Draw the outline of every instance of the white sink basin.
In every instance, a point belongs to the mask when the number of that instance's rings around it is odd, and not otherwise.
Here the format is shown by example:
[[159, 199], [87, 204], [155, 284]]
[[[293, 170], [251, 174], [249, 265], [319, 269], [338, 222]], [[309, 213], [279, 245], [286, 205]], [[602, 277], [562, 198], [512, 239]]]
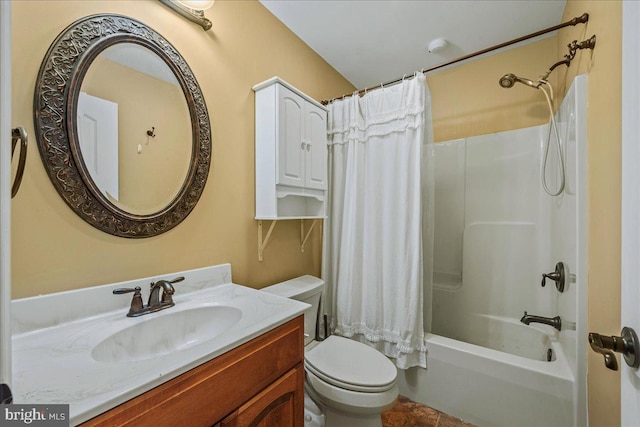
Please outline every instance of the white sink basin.
[[199, 307], [172, 312], [171, 308], [164, 311], [149, 315], [147, 319], [143, 317], [139, 318], [138, 322], [109, 336], [94, 347], [91, 353], [93, 359], [100, 362], [111, 362], [134, 361], [155, 358], [171, 353], [184, 350], [209, 340], [223, 333], [238, 322], [242, 316], [242, 311], [234, 307], [216, 305]]

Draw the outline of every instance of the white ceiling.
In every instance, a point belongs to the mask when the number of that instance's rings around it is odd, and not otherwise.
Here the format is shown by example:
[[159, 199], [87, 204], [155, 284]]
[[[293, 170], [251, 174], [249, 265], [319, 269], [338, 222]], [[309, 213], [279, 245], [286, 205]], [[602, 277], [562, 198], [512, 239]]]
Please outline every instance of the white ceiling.
[[145, 47], [134, 43], [116, 43], [99, 54], [101, 56], [137, 71], [159, 79], [176, 86], [181, 87], [173, 72], [161, 57]]
[[[567, 0], [260, 0], [263, 5], [356, 87], [360, 89], [375, 86], [421, 69], [432, 67], [464, 55], [517, 38], [560, 23]], [[447, 39], [450, 44], [439, 53], [427, 53], [427, 46], [431, 40], [440, 37]]]

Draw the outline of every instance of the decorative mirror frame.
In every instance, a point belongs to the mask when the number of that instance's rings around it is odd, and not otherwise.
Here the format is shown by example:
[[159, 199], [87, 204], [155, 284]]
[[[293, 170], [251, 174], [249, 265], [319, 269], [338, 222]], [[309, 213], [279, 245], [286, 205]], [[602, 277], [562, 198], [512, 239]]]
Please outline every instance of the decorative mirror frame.
[[[129, 238], [142, 238], [155, 236], [170, 230], [184, 220], [194, 208], [202, 193], [208, 176], [211, 160], [211, 133], [209, 117], [201, 89], [186, 61], [174, 47], [158, 33], [141, 22], [125, 16], [110, 14], [101, 14], [85, 17], [75, 22], [61, 32], [51, 45], [43, 60], [37, 79], [34, 97], [34, 125], [41, 158], [48, 175], [59, 194], [74, 212], [94, 227], [112, 235]], [[140, 44], [160, 56], [173, 72], [180, 84], [188, 106], [192, 130], [192, 154], [188, 172], [182, 187], [174, 198], [164, 209], [150, 215], [136, 215], [120, 209], [106, 199], [87, 171], [80, 148], [76, 123], [77, 101], [83, 79], [93, 60], [108, 47], [124, 42]]]

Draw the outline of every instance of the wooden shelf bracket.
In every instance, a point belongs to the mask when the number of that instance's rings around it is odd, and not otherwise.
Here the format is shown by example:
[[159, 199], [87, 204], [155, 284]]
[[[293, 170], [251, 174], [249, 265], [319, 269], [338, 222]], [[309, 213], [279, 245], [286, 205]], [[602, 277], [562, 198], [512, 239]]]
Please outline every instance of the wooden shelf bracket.
[[[263, 261], [263, 257], [264, 251], [268, 243], [276, 224], [279, 220], [273, 218], [265, 236], [264, 231], [263, 220], [258, 220], [258, 261]], [[304, 223], [305, 219], [300, 219], [300, 249], [301, 253], [304, 253], [306, 244], [317, 222], [317, 218], [306, 218], [312, 220], [311, 226], [305, 231], [305, 225]]]
[[313, 219], [313, 221], [305, 236], [304, 225], [304, 219], [300, 219], [301, 233], [301, 245], [300, 247], [301, 253], [304, 253], [304, 248], [306, 243], [309, 238], [312, 231], [315, 225], [316, 225], [317, 219]]
[[263, 241], [263, 221], [258, 219], [258, 261], [263, 261], [263, 254], [264, 250], [267, 245], [277, 221], [278, 220], [272, 220], [266, 235]]

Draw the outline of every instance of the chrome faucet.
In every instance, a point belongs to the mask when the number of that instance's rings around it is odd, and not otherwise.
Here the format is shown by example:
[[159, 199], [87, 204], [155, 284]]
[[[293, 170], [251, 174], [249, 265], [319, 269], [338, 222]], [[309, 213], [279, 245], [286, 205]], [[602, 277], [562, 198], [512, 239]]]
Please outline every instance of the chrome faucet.
[[556, 316], [552, 318], [545, 317], [533, 315], [528, 315], [525, 310], [524, 314], [520, 320], [524, 324], [528, 325], [531, 323], [540, 323], [549, 325], [560, 331], [562, 324], [560, 316]]
[[[162, 280], [150, 283], [150, 295], [146, 306], [142, 303], [141, 291], [141, 287], [129, 288], [120, 288], [113, 290], [113, 294], [121, 294], [133, 292], [134, 294], [127, 317], [137, 317], [142, 315], [151, 313], [171, 307], [175, 305], [172, 297], [175, 292], [173, 284], [184, 280], [183, 276], [170, 281]], [[160, 292], [162, 289], [162, 298], [160, 298]]]

